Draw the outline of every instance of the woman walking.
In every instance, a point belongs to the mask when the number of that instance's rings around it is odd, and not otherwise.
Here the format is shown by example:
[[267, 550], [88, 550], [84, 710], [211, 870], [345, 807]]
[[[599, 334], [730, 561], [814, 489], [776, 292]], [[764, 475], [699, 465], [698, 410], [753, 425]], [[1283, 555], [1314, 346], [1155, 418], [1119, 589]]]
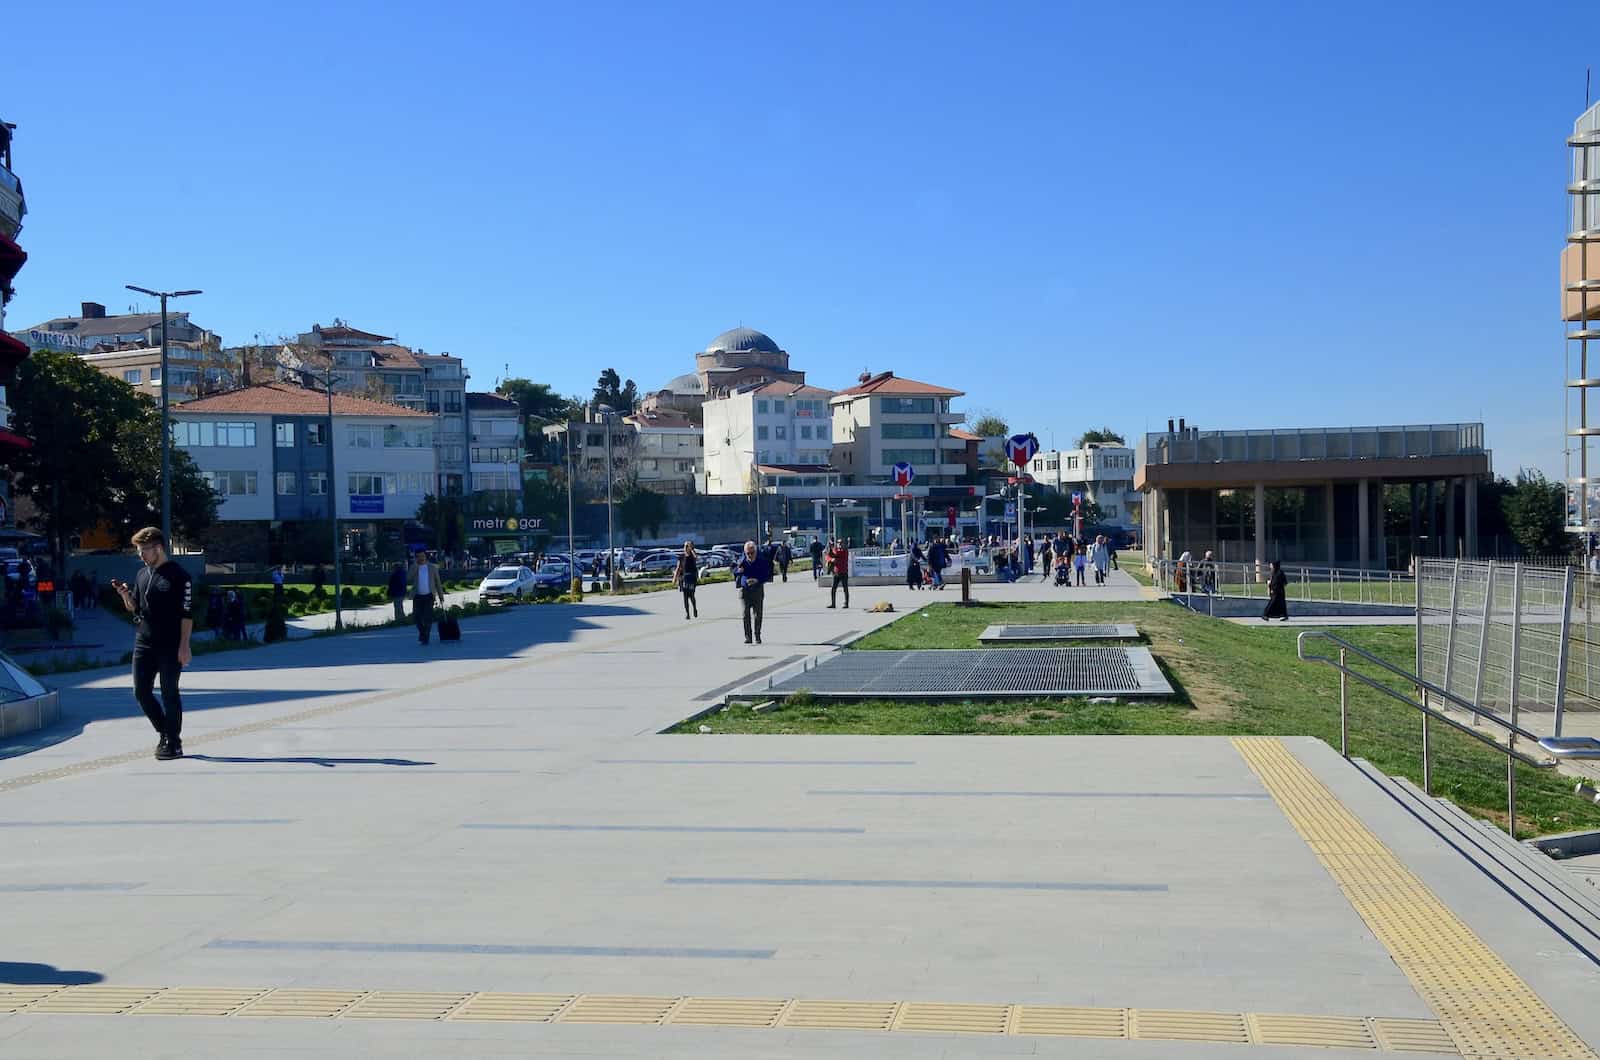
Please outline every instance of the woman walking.
[[1268, 582], [1269, 600], [1267, 606], [1262, 615], [1262, 621], [1268, 621], [1276, 617], [1287, 623], [1288, 617], [1286, 602], [1286, 580], [1278, 560], [1272, 560]]
[[920, 590], [922, 586], [922, 567], [923, 555], [920, 545], [914, 543], [908, 558], [906, 579], [908, 587], [915, 590]]
[[1053, 559], [1054, 551], [1053, 538], [1047, 535], [1043, 538], [1041, 567], [1042, 571], [1042, 580], [1047, 580], [1052, 576], [1054, 565]]
[[698, 577], [698, 560], [692, 540], [685, 540], [673, 578], [673, 584], [681, 591], [686, 621], [691, 618], [691, 607], [693, 611], [693, 617], [698, 617], [697, 601], [695, 596]]

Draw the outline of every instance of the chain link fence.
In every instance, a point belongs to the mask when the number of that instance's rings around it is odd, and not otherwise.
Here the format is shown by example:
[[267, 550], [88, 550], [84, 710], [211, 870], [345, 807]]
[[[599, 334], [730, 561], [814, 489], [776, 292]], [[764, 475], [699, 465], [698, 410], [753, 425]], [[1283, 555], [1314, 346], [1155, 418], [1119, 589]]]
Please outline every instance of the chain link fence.
[[1600, 712], [1600, 627], [1594, 623], [1600, 608], [1600, 577], [1566, 566], [1541, 566], [1483, 561], [1420, 560], [1418, 565], [1417, 670], [1420, 677], [1495, 714], [1512, 719], [1543, 735], [1562, 735], [1564, 715], [1574, 711]]

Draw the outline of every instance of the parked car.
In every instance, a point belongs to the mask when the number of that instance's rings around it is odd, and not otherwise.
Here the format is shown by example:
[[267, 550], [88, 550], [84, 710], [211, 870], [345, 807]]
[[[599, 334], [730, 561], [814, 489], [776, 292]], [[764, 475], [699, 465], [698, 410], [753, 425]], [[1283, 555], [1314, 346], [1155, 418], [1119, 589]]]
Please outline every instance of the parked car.
[[515, 599], [519, 600], [534, 593], [536, 589], [534, 572], [524, 565], [495, 567], [481, 581], [478, 591], [479, 603], [488, 603], [496, 600]]
[[729, 569], [732, 565], [730, 558], [720, 551], [709, 550], [698, 554], [701, 568], [714, 569]]
[[537, 590], [566, 590], [570, 584], [572, 567], [563, 560], [555, 560], [547, 559], [534, 574], [534, 585]]
[[643, 554], [636, 559], [630, 569], [636, 573], [651, 574], [670, 573], [676, 569], [678, 558], [677, 554], [665, 551]]

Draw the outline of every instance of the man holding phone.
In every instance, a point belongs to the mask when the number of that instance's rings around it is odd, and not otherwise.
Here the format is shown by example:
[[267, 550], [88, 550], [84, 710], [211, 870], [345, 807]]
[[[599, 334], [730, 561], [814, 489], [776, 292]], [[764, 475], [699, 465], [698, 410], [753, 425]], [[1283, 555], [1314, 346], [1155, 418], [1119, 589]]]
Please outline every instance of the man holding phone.
[[[136, 616], [137, 626], [133, 656], [134, 695], [160, 737], [154, 756], [162, 761], [183, 757], [181, 741], [182, 706], [178, 686], [182, 669], [191, 661], [192, 605], [192, 580], [183, 567], [168, 557], [163, 536], [159, 528], [147, 527], [133, 534], [132, 541], [143, 563], [133, 586], [114, 578], [111, 583], [127, 609]], [[158, 701], [153, 692], [157, 679], [161, 686], [161, 697]]]

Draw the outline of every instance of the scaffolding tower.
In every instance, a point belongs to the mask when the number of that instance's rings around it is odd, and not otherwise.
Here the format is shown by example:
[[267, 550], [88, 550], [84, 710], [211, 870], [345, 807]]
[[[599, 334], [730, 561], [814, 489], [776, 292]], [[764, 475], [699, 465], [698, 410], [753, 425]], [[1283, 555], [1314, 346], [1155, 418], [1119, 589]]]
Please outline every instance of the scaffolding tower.
[[[1600, 533], [1600, 445], [1591, 444], [1600, 434], [1600, 408], [1591, 420], [1590, 391], [1600, 387], [1600, 365], [1591, 377], [1590, 341], [1600, 340], [1600, 297], [1600, 240], [1600, 104], [1595, 104], [1580, 116], [1567, 143], [1572, 150], [1572, 181], [1567, 188], [1572, 204], [1562, 271], [1562, 314], [1566, 329], [1566, 363], [1565, 440], [1568, 532], [1586, 534]], [[1591, 267], [1591, 253], [1597, 258]]]

